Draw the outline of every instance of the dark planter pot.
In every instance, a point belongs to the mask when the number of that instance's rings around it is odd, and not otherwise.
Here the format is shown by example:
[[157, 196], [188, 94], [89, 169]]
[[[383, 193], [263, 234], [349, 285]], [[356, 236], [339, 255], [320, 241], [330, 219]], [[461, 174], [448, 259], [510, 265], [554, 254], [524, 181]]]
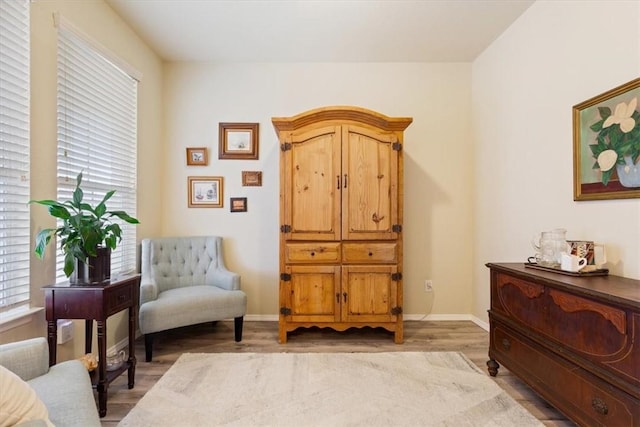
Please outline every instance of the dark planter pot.
[[80, 261], [76, 261], [76, 267], [70, 278], [70, 284], [95, 284], [104, 282], [110, 280], [110, 271], [111, 249], [107, 247], [100, 247], [96, 250], [98, 256], [94, 257], [89, 256], [87, 264]]

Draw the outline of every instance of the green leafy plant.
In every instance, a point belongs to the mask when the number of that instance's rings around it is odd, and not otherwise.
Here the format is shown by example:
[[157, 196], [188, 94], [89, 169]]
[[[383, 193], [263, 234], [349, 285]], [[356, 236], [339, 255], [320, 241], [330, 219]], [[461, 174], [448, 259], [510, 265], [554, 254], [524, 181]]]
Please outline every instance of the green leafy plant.
[[88, 257], [96, 257], [98, 247], [107, 247], [113, 250], [122, 239], [122, 230], [118, 223], [113, 222], [114, 216], [130, 224], [139, 224], [138, 220], [123, 211], [111, 211], [107, 210], [106, 202], [113, 196], [116, 190], [108, 191], [100, 203], [93, 207], [83, 201], [84, 194], [81, 185], [83, 176], [81, 171], [77, 176], [72, 200], [60, 202], [53, 200], [30, 200], [29, 204], [34, 203], [47, 206], [49, 214], [54, 217], [62, 220], [62, 225], [56, 228], [43, 229], [36, 235], [34, 252], [38, 258], [43, 259], [46, 247], [55, 235], [59, 239], [61, 251], [65, 254], [64, 267], [64, 273], [68, 277], [72, 274], [75, 268], [76, 260], [86, 263]]
[[592, 169], [600, 169], [602, 173], [602, 181], [604, 185], [608, 184], [616, 164], [623, 165], [627, 164], [625, 158], [629, 158], [634, 166], [640, 159], [640, 112], [636, 111], [637, 101], [637, 96], [627, 103], [622, 102], [617, 105], [613, 113], [609, 107], [597, 107], [601, 119], [591, 125], [590, 129], [597, 134], [596, 143], [589, 146], [596, 161]]

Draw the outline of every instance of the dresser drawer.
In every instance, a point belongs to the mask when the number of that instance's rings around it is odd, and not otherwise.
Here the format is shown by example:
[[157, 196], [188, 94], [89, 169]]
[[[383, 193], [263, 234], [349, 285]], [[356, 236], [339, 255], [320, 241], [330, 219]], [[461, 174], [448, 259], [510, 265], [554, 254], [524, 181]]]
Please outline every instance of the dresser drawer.
[[627, 393], [615, 388], [596, 377], [531, 342], [506, 326], [494, 321], [492, 325], [490, 355], [514, 374], [523, 379], [535, 390], [552, 404], [582, 425], [623, 426], [640, 426], [640, 402]]
[[636, 315], [602, 300], [597, 300], [589, 296], [579, 295], [499, 272], [492, 294], [492, 310], [537, 334], [537, 339], [555, 343], [597, 366], [616, 375], [622, 374], [625, 379], [636, 387], [640, 387], [640, 372], [637, 361], [639, 343], [635, 335], [640, 325], [640, 316]]
[[397, 243], [376, 243], [363, 242], [359, 243], [343, 243], [343, 263], [397, 263]]
[[312, 242], [310, 243], [287, 243], [285, 246], [285, 263], [340, 263], [340, 242]]

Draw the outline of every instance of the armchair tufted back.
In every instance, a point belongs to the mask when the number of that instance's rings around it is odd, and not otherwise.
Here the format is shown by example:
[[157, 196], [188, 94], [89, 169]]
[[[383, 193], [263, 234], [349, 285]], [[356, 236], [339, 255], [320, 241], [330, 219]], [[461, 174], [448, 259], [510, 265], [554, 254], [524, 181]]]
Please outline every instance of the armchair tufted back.
[[142, 244], [142, 254], [141, 263], [142, 275], [153, 278], [158, 286], [158, 291], [161, 292], [172, 288], [202, 285], [214, 285], [213, 281], [214, 273], [219, 267], [224, 268], [224, 262], [222, 256], [222, 237], [210, 236], [204, 237], [184, 237], [143, 239]]

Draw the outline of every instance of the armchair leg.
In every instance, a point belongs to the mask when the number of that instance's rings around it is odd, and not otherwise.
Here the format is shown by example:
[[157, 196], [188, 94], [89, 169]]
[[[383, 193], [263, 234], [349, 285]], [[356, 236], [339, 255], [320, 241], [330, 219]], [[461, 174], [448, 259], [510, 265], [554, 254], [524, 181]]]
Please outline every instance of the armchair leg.
[[235, 340], [236, 342], [240, 342], [242, 339], [243, 320], [243, 316], [238, 317], [234, 318], [234, 322]]
[[151, 362], [152, 360], [152, 352], [153, 338], [153, 334], [146, 334], [144, 335], [145, 347], [145, 358], [146, 362]]

